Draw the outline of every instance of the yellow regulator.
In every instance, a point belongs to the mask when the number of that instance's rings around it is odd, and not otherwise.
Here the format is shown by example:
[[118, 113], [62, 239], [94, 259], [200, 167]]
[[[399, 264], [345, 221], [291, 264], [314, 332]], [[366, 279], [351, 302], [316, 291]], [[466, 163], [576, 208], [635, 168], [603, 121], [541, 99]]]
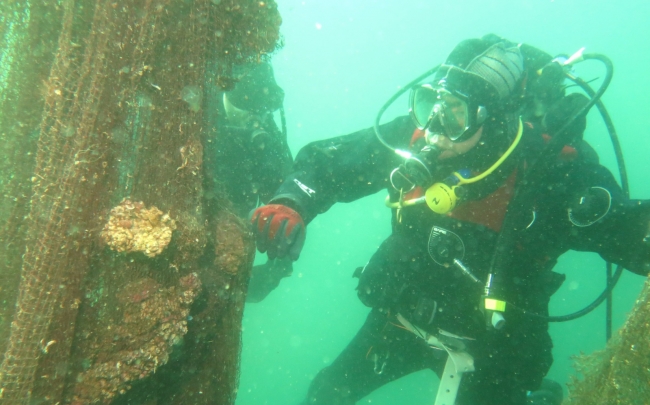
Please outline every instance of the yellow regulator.
[[427, 189], [425, 193], [425, 202], [432, 211], [438, 214], [446, 214], [454, 209], [458, 201], [458, 197], [456, 191], [457, 186], [451, 186], [451, 187], [444, 183], [436, 183]]
[[454, 209], [458, 203], [459, 199], [457, 192], [457, 188], [467, 184], [474, 183], [483, 179], [496, 170], [514, 150], [521, 139], [523, 131], [523, 125], [521, 119], [519, 119], [519, 127], [515, 138], [511, 145], [499, 159], [488, 169], [482, 173], [471, 178], [465, 178], [458, 172], [452, 173], [457, 179], [457, 184], [450, 186], [442, 182], [436, 183], [429, 187], [426, 191], [424, 196], [406, 200], [403, 199], [404, 190], [400, 190], [400, 199], [396, 202], [391, 202], [389, 195], [386, 199], [386, 205], [391, 208], [397, 209], [397, 214], [399, 219], [399, 211], [404, 208], [424, 203], [434, 212], [438, 214], [446, 214]]

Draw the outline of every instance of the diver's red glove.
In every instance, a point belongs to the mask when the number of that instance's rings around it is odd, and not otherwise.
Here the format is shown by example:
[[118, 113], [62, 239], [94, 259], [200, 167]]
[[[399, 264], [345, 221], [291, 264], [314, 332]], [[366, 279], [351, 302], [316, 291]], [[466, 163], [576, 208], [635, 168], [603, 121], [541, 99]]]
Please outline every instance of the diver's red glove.
[[267, 252], [269, 259], [273, 259], [276, 257], [284, 258], [288, 255], [293, 261], [297, 260], [305, 240], [305, 225], [300, 215], [294, 210], [286, 206], [279, 204], [270, 204], [257, 208], [253, 213], [251, 219], [256, 237], [257, 248], [262, 253]]

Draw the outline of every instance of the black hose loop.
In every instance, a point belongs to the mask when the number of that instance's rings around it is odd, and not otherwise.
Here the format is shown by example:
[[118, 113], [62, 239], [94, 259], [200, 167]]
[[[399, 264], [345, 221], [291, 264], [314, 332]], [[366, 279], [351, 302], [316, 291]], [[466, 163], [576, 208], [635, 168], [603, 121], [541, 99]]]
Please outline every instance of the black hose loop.
[[[527, 178], [529, 184], [534, 184], [535, 180], [542, 176], [557, 154], [564, 146], [575, 140], [571, 138], [572, 134], [567, 130], [573, 121], [582, 115], [586, 115], [591, 108], [596, 105], [604, 121], [610, 136], [617, 158], [623, 191], [629, 198], [629, 190], [627, 174], [619, 141], [610, 116], [601, 100], [602, 96], [611, 82], [613, 75], [613, 65], [610, 59], [602, 54], [589, 53], [582, 56], [584, 60], [597, 60], [605, 65], [606, 73], [598, 91], [594, 91], [587, 83], [567, 72], [567, 77], [581, 87], [590, 97], [590, 101], [571, 116], [553, 136], [539, 156], [530, 166], [527, 172], [532, 174], [536, 179]], [[585, 315], [597, 308], [604, 300], [608, 298], [624, 270], [622, 266], [617, 266], [617, 270], [610, 279], [604, 291], [590, 304], [581, 310], [566, 315], [556, 316], [547, 316], [526, 311], [513, 305], [514, 308], [521, 311], [527, 315], [543, 319], [549, 322], [563, 322], [573, 320]], [[498, 261], [495, 256], [493, 260], [490, 273], [494, 274], [493, 281], [498, 281], [499, 269]], [[506, 241], [514, 236], [514, 230], [507, 236], [502, 233], [499, 238], [499, 242]], [[518, 192], [513, 200], [517, 199]]]
[[378, 139], [382, 144], [391, 150], [395, 151], [396, 148], [391, 145], [386, 141], [382, 135], [379, 127], [381, 118], [387, 109], [402, 95], [407, 91], [408, 91], [414, 86], [427, 77], [432, 75], [434, 73], [439, 69], [441, 65], [437, 65], [419, 76], [397, 91], [394, 95], [390, 97], [380, 109], [376, 117], [373, 128]]

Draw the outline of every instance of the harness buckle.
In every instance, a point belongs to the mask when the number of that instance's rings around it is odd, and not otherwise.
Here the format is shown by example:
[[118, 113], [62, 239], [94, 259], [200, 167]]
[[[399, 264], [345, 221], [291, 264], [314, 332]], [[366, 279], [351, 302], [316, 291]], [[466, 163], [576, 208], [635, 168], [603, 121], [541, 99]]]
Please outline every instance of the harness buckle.
[[386, 356], [381, 356], [382, 357], [382, 361], [380, 362], [380, 355], [375, 352], [373, 355], [374, 368], [373, 369], [375, 373], [375, 374], [380, 375], [382, 374], [385, 368], [387, 363], [387, 359], [389, 358], [389, 352], [386, 352]]

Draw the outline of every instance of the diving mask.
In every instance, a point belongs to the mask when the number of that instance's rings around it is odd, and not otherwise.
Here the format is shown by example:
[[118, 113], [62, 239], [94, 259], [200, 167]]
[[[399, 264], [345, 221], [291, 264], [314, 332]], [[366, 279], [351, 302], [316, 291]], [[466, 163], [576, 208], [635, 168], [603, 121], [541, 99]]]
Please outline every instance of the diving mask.
[[422, 130], [427, 130], [427, 139], [430, 135], [444, 135], [454, 142], [462, 142], [474, 134], [487, 118], [487, 109], [483, 106], [472, 107], [469, 97], [459, 92], [453, 92], [444, 87], [435, 88], [429, 84], [426, 84], [412, 88], [410, 96], [410, 115], [417, 127]]
[[258, 131], [262, 128], [262, 124], [270, 113], [258, 113], [241, 109], [235, 106], [230, 100], [226, 93], [223, 94], [223, 102], [226, 118], [229, 126], [237, 128]]

